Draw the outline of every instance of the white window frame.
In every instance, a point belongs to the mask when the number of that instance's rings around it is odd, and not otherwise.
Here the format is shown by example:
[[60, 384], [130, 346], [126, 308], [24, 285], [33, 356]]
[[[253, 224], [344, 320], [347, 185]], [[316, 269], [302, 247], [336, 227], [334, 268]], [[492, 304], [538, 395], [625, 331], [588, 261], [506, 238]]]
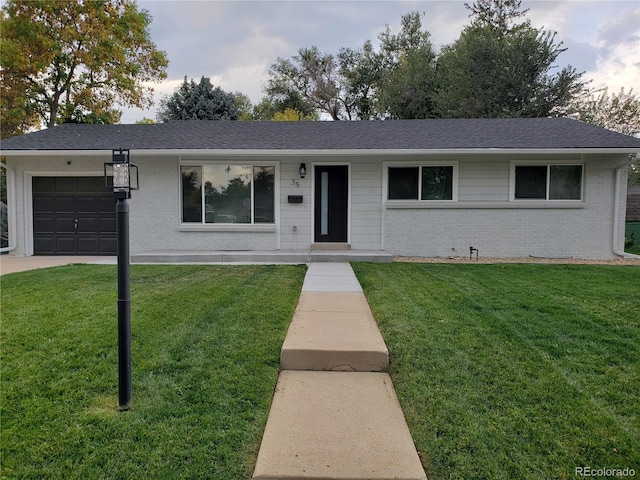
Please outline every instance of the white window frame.
[[[428, 205], [449, 204], [458, 201], [458, 161], [423, 161], [417, 160], [413, 161], [395, 162], [391, 161], [383, 162], [383, 174], [382, 197], [383, 203], [394, 204], [408, 204], [430, 206]], [[423, 200], [419, 198], [422, 191], [422, 167], [452, 167], [452, 198], [449, 200], [433, 200], [427, 199]], [[411, 168], [414, 167], [419, 167], [418, 182], [418, 198], [414, 199], [389, 199], [388, 194], [389, 168]]]
[[[270, 230], [277, 226], [280, 213], [279, 190], [280, 189], [279, 172], [280, 166], [279, 161], [256, 161], [255, 159], [214, 161], [194, 159], [181, 159], [178, 163], [178, 196], [179, 200], [178, 217], [178, 223], [181, 230], [192, 229], [199, 231], [204, 228], [208, 229], [239, 230]], [[256, 167], [274, 167], [274, 223], [255, 223], [254, 186], [253, 177], [251, 183], [251, 223], [207, 223], [204, 210], [205, 200], [204, 182], [201, 191], [201, 200], [203, 207], [201, 222], [183, 222], [183, 202], [182, 179], [182, 167], [201, 167], [204, 174], [204, 167], [213, 165], [223, 165], [246, 166], [251, 167], [253, 176], [253, 168]]]
[[[559, 161], [537, 160], [532, 161], [521, 160], [517, 161], [512, 161], [510, 167], [509, 190], [509, 198], [511, 202], [521, 202], [525, 203], [540, 202], [547, 204], [554, 202], [563, 203], [583, 203], [585, 195], [585, 185], [586, 169], [584, 161], [577, 161], [573, 160]], [[553, 166], [580, 166], [582, 169], [580, 191], [580, 199], [549, 199], [550, 185], [550, 168]], [[515, 197], [516, 181], [516, 166], [528, 166], [535, 167], [546, 166], [546, 198], [532, 198], [528, 199]]]

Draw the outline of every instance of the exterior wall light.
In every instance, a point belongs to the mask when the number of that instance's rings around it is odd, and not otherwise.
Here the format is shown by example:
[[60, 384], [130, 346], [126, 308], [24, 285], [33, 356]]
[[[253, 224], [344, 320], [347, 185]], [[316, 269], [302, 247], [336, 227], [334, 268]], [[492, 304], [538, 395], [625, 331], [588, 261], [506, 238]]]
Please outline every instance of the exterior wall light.
[[306, 175], [306, 165], [305, 163], [301, 163], [299, 168], [299, 172], [300, 178], [304, 179]]

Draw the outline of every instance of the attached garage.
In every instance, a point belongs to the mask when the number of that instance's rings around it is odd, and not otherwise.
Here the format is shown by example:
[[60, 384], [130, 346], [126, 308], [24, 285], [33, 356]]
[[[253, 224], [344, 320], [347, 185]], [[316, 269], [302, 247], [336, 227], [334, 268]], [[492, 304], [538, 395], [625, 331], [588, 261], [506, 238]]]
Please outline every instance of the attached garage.
[[32, 186], [33, 197], [34, 255], [116, 255], [117, 244], [116, 235], [115, 202], [112, 192], [105, 189], [103, 177], [38, 177], [34, 176]]

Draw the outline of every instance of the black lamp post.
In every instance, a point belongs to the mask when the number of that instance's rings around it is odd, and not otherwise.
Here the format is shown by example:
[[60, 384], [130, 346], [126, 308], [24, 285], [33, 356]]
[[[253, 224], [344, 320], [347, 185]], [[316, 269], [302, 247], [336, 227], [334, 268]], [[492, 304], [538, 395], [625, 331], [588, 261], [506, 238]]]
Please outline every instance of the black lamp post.
[[114, 196], [117, 200], [116, 209], [117, 239], [118, 273], [118, 324], [119, 378], [119, 409], [123, 411], [131, 408], [132, 391], [131, 384], [131, 346], [130, 315], [130, 265], [129, 242], [129, 206], [127, 201], [131, 196], [131, 191], [139, 188], [137, 165], [131, 164], [129, 160], [129, 151], [120, 149], [112, 151], [112, 162], [104, 164], [105, 187], [114, 191]]

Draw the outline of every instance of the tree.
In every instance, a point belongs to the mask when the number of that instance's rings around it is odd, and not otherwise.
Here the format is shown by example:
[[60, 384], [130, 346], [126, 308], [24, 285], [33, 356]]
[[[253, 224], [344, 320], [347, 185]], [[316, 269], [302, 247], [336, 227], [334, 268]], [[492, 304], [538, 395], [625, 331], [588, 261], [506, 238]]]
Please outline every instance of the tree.
[[[0, 138], [6, 138], [16, 136], [39, 126], [39, 118], [35, 111], [29, 104], [26, 89], [15, 79], [6, 74], [6, 70], [0, 70]], [[0, 15], [4, 14], [0, 11]]]
[[383, 70], [386, 74], [382, 76], [382, 80], [379, 88], [379, 101], [382, 112], [394, 118], [412, 119], [417, 118], [434, 118], [435, 70], [435, 53], [431, 44], [429, 32], [422, 30], [420, 12], [412, 12], [402, 17], [400, 34], [391, 34], [389, 27], [380, 35]]
[[375, 51], [372, 41], [366, 41], [360, 49], [343, 48], [337, 55], [321, 53], [317, 47], [302, 48], [290, 59], [279, 58], [271, 67], [266, 93], [271, 103], [283, 105], [276, 110], [283, 113], [286, 108], [297, 110], [308, 116], [309, 107], [330, 116], [334, 120], [345, 120], [388, 118], [426, 118], [432, 116], [432, 100], [435, 56], [429, 38], [429, 32], [422, 31], [420, 13], [412, 12], [402, 17], [401, 33], [393, 34], [388, 27], [379, 37], [381, 50]]
[[444, 48], [437, 61], [438, 93], [435, 100], [441, 117], [541, 117], [563, 114], [573, 98], [585, 87], [580, 75], [571, 65], [554, 74], [549, 74], [557, 58], [565, 50], [560, 43], [555, 42], [555, 33], [533, 28], [529, 20], [518, 23], [518, 19], [526, 14], [527, 10], [520, 11], [520, 0], [479, 0], [472, 5], [464, 4], [471, 11], [472, 23], [465, 28], [456, 42]]
[[582, 94], [574, 99], [569, 116], [590, 124], [599, 126], [628, 135], [640, 136], [640, 97], [631, 90], [626, 93], [623, 88], [617, 93], [609, 94], [608, 89], [604, 88], [596, 91], [584, 90]]
[[317, 111], [314, 107], [304, 100], [297, 91], [291, 90], [285, 94], [277, 94], [264, 96], [258, 104], [253, 107], [251, 117], [252, 120], [273, 120], [279, 114], [283, 114], [287, 111], [291, 111], [298, 112], [301, 119], [308, 120], [319, 120], [319, 116]]
[[233, 93], [234, 99], [234, 107], [238, 114], [238, 120], [243, 121], [248, 121], [253, 120], [253, 106], [250, 99], [247, 95], [237, 91]]
[[356, 118], [366, 120], [380, 118], [380, 108], [378, 94], [383, 73], [382, 55], [374, 50], [372, 42], [367, 40], [361, 49], [355, 50], [348, 48], [341, 49], [338, 56], [341, 72], [345, 81], [344, 93], [345, 91], [344, 103], [348, 118]]
[[[584, 90], [581, 95], [574, 100], [568, 116], [584, 122], [602, 127], [628, 135], [640, 136], [640, 97], [631, 90], [627, 93], [622, 87], [619, 93], [609, 94], [608, 89], [604, 88], [596, 91]], [[636, 160], [629, 165], [628, 180], [628, 185], [640, 185], [640, 161]]]
[[183, 83], [170, 95], [161, 100], [157, 116], [158, 121], [165, 122], [172, 120], [237, 120], [239, 115], [236, 106], [234, 94], [224, 91], [219, 87], [213, 87], [209, 78], [203, 76], [197, 84], [193, 79], [189, 80], [185, 77]]
[[317, 115], [306, 115], [298, 110], [287, 108], [282, 112], [275, 112], [273, 116], [272, 121], [313, 121], [318, 120]]
[[166, 78], [167, 56], [150, 41], [149, 27], [151, 18], [146, 10], [138, 10], [134, 0], [81, 0], [60, 2], [55, 0], [8, 0], [2, 9], [1, 23], [2, 35], [1, 79], [3, 86], [2, 118], [18, 133], [30, 127], [38, 127], [42, 121], [48, 128], [64, 121], [110, 123], [119, 121], [121, 113], [116, 106], [150, 107], [153, 89], [146, 84]]
[[374, 50], [372, 42], [367, 40], [360, 50], [342, 49], [339, 55], [341, 70], [344, 81], [345, 98], [344, 104], [351, 117], [364, 119], [387, 118], [430, 118], [434, 116], [433, 98], [435, 85], [435, 54], [431, 45], [429, 32], [422, 30], [421, 13], [413, 11], [403, 16], [401, 22], [401, 31], [397, 34], [392, 33], [389, 26], [378, 36], [380, 47], [378, 53]]
[[302, 100], [306, 105], [300, 111], [308, 110], [309, 106], [327, 114], [334, 120], [339, 120], [343, 118], [344, 110], [344, 101], [342, 97], [342, 88], [339, 68], [334, 56], [330, 54], [321, 54], [317, 47], [313, 46], [309, 48], [301, 48], [296, 56], [291, 59], [278, 58], [269, 71], [270, 76], [266, 90], [268, 96], [275, 102], [281, 102], [290, 99]]

